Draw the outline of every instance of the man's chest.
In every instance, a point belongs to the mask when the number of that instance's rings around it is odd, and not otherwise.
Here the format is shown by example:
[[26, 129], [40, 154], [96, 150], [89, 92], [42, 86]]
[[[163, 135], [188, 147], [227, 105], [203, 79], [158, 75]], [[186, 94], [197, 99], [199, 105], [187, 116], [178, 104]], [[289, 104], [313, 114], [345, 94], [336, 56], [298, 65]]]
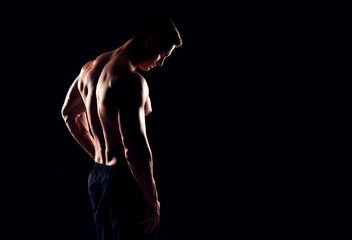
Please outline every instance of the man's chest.
[[144, 108], [145, 112], [145, 116], [146, 116], [152, 112], [152, 109], [150, 97], [148, 96], [147, 100], [144, 107], [145, 109]]

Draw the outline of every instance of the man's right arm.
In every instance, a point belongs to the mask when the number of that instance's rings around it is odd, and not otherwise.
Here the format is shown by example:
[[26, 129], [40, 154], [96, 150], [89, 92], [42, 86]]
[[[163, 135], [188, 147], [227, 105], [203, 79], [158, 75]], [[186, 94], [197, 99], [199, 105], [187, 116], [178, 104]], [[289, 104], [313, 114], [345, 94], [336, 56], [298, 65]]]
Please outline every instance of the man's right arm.
[[86, 109], [82, 98], [79, 92], [77, 85], [78, 81], [78, 76], [72, 84], [68, 92], [63, 105], [61, 112], [66, 125], [68, 129], [77, 142], [81, 145], [86, 152], [94, 159], [95, 151], [94, 142], [92, 137], [89, 132], [89, 128], [88, 123], [86, 116]]
[[148, 97], [148, 90], [144, 79], [133, 78], [125, 80], [121, 86], [120, 84], [118, 117], [119, 127], [125, 149], [125, 155], [133, 175], [141, 189], [148, 206], [148, 210], [145, 223], [147, 232], [151, 232], [159, 222], [159, 205], [156, 186], [153, 175], [153, 164], [152, 155], [146, 135], [145, 120], [145, 109], [144, 107]]

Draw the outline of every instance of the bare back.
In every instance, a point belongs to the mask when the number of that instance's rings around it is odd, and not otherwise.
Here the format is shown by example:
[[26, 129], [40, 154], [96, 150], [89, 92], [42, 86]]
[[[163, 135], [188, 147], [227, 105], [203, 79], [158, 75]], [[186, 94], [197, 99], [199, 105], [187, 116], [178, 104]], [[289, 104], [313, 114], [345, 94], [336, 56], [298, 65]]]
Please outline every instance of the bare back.
[[96, 93], [96, 86], [100, 75], [102, 70], [112, 55], [113, 51], [111, 51], [102, 54], [92, 61], [87, 62], [83, 67], [80, 74], [78, 78], [78, 89], [80, 93], [86, 108], [87, 116], [90, 128], [94, 138], [95, 154], [95, 162], [103, 164], [105, 161], [105, 143], [101, 125], [99, 119], [97, 112]]
[[143, 135], [146, 136], [145, 127], [145, 116], [151, 112], [151, 106], [148, 87], [146, 82], [142, 76], [136, 72], [132, 72], [128, 67], [126, 63], [128, 61], [122, 56], [120, 56], [118, 51], [113, 54], [110, 60], [105, 66], [100, 76], [96, 91], [98, 111], [98, 115], [101, 123], [105, 139], [106, 155], [106, 165], [127, 165], [123, 135], [121, 132], [121, 128], [119, 116], [119, 112], [121, 104], [121, 95], [129, 95], [134, 96], [133, 90], [128, 89], [127, 85], [134, 81], [141, 84], [141, 89], [143, 97], [140, 103], [140, 112], [141, 116], [140, 118]]

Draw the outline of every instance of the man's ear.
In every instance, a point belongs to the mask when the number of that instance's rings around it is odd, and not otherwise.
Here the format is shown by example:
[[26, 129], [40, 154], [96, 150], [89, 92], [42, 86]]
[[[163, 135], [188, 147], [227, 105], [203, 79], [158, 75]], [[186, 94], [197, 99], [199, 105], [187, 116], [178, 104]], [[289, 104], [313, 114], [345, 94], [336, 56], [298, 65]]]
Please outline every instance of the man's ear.
[[155, 46], [157, 41], [157, 36], [153, 35], [150, 35], [145, 41], [145, 48], [149, 48]]

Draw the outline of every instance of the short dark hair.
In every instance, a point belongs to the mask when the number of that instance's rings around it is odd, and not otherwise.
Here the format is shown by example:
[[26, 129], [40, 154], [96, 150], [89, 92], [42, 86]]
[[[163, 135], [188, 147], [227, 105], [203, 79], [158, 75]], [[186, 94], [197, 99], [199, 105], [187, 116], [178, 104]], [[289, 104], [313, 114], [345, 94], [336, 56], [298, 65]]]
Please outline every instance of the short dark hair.
[[183, 43], [180, 34], [173, 21], [169, 18], [165, 16], [151, 16], [144, 20], [140, 25], [134, 37], [140, 41], [145, 40], [149, 36], [154, 34], [157, 38], [157, 45], [161, 47], [169, 47], [174, 44], [176, 47], [180, 47]]

